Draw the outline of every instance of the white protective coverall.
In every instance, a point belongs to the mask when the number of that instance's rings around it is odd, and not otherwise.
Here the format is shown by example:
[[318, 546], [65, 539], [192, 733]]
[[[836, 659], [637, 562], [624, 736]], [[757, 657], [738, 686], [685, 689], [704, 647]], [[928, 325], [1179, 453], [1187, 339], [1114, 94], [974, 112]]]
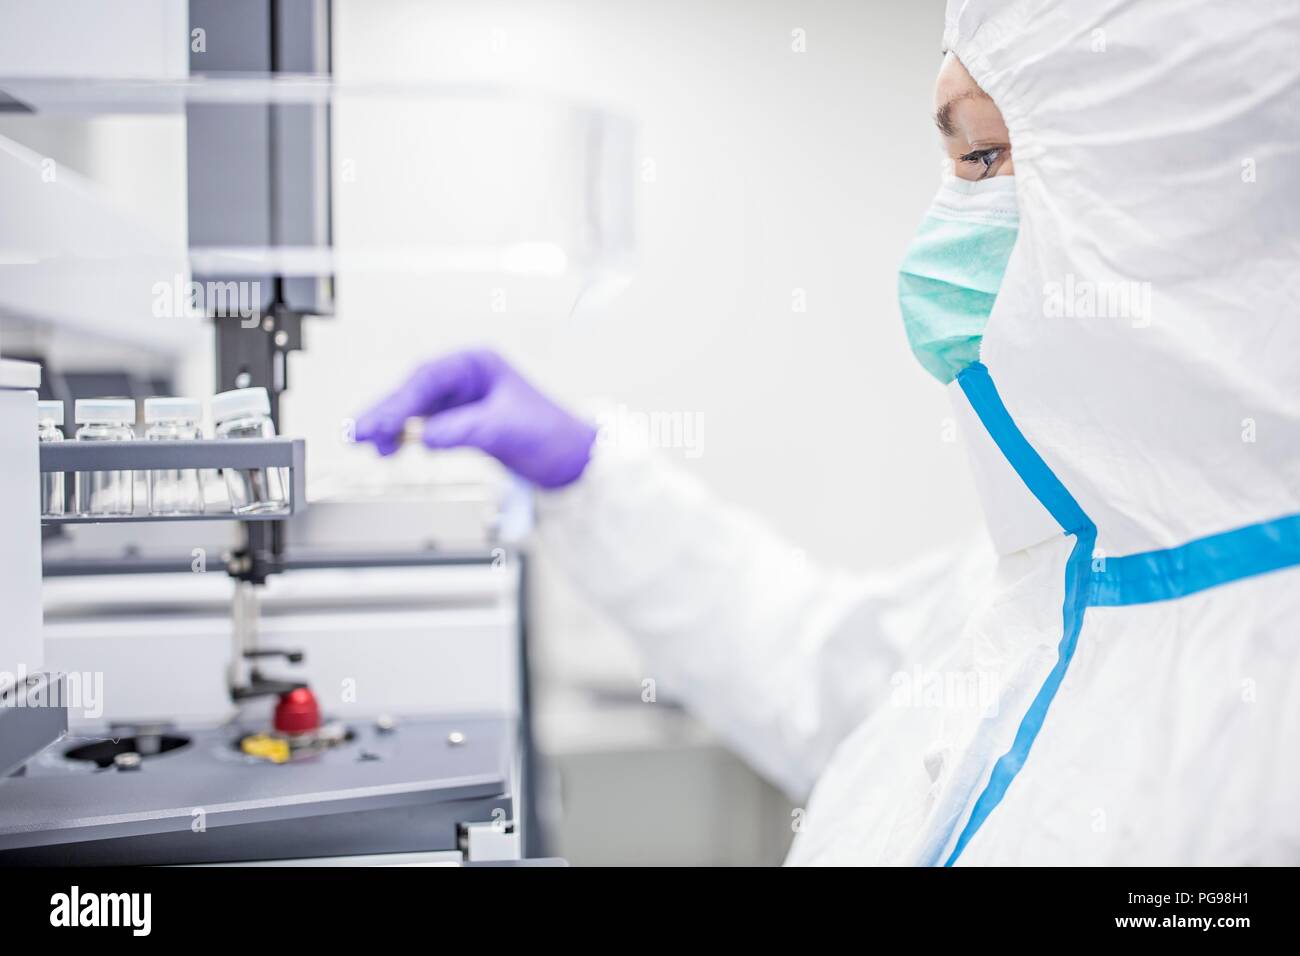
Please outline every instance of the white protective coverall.
[[[797, 562], [790, 547], [649, 453], [601, 444], [582, 479], [542, 498], [539, 529], [542, 546], [639, 641], [660, 686], [717, 727], [743, 756], [793, 794], [813, 793], [789, 862], [849, 864], [1300, 864], [1300, 259], [1300, 4], [1277, 2], [971, 0], [949, 4], [944, 41], [1003, 112], [1011, 137], [1021, 230], [975, 365], [948, 386], [973, 462], [997, 558], [936, 558], [901, 572], [858, 579]], [[944, 689], [936, 702], [916, 687], [915, 674]]]

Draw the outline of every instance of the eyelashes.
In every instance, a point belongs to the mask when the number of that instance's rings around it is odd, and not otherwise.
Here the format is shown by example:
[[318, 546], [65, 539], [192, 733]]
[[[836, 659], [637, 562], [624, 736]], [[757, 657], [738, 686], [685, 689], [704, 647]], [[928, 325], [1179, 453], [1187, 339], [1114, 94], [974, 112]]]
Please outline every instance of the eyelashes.
[[959, 157], [959, 161], [976, 167], [979, 171], [978, 179], [987, 178], [1001, 162], [1007, 150], [1007, 147], [998, 146], [973, 150]]

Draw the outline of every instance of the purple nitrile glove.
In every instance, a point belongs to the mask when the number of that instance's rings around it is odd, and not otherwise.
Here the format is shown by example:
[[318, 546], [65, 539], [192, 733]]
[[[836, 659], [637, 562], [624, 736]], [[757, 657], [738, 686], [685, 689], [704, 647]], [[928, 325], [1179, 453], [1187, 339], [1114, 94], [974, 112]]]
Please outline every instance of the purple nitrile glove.
[[414, 416], [426, 418], [421, 440], [429, 448], [475, 447], [493, 456], [513, 472], [545, 489], [561, 488], [577, 479], [586, 467], [597, 432], [594, 427], [563, 410], [524, 379], [503, 358], [488, 349], [452, 353], [420, 365], [399, 389], [360, 416], [356, 422], [355, 437], [358, 442], [372, 442], [383, 456], [394, 453], [401, 445], [405, 421]]

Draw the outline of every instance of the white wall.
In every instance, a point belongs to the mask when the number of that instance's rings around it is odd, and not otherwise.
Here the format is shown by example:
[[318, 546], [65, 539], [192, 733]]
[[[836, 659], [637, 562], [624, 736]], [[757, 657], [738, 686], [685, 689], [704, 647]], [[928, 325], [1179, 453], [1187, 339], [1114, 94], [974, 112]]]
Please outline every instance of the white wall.
[[[0, 144], [4, 160], [0, 188], [6, 214], [0, 222], [0, 246], [9, 262], [0, 291], [0, 334], [8, 351], [42, 353], [62, 370], [116, 364], [142, 374], [168, 371], [177, 352], [203, 346], [196, 322], [158, 320], [151, 314], [153, 284], [188, 272], [184, 117], [176, 113], [99, 115], [65, 106], [56, 92], [34, 99], [36, 111], [0, 114], [0, 138], [20, 145]], [[109, 5], [97, 0], [0, 0], [0, 73], [22, 79], [176, 79], [188, 76], [188, 4], [175, 0], [138, 0]], [[94, 83], [66, 87], [70, 102], [93, 101]], [[17, 98], [28, 96], [19, 81]]]
[[[980, 520], [961, 447], [941, 440], [949, 409], [943, 388], [922, 372], [907, 350], [895, 301], [895, 269], [938, 179], [939, 150], [929, 116], [931, 87], [940, 59], [942, 3], [636, 0], [632, 2], [510, 3], [340, 0], [336, 14], [336, 72], [344, 86], [380, 82], [513, 82], [599, 101], [636, 118], [639, 156], [654, 163], [655, 181], [637, 183], [638, 270], [632, 286], [600, 315], [539, 317], [521, 307], [493, 315], [487, 289], [449, 305], [417, 280], [340, 272], [337, 318], [311, 324], [307, 352], [295, 360], [286, 421], [314, 441], [313, 468], [375, 468], [372, 459], [338, 446], [339, 422], [394, 384], [418, 358], [469, 343], [495, 342], [551, 392], [575, 402], [595, 395], [640, 410], [696, 412], [704, 424], [703, 455], [681, 462], [718, 492], [765, 515], [813, 558], [860, 568], [879, 567], [966, 535]], [[352, 173], [366, 190], [336, 185], [337, 240], [348, 243], [350, 222], [374, 224], [376, 198], [383, 196], [396, 227], [436, 214], [421, 205], [411, 156], [381, 153], [386, 162], [357, 163]], [[374, 155], [374, 129], [345, 120], [336, 125], [335, 160]], [[604, 650], [583, 642], [570, 667]], [[792, 311], [794, 289], [805, 290], [807, 312]], [[806, 31], [806, 53], [791, 50], [795, 29]], [[366, 210], [349, 205], [358, 193], [366, 196]]]
[[177, 0], [140, 0], [110, 5], [98, 0], [44, 0], [40, 4], [23, 0], [0, 0], [0, 62], [5, 76], [16, 77], [176, 78], [188, 75], [188, 4]]

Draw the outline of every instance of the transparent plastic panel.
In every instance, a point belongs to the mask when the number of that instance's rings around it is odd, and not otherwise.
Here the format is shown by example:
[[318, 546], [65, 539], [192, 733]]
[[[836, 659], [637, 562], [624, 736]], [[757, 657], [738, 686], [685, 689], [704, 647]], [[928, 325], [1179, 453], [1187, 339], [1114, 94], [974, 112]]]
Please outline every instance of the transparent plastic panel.
[[[237, 75], [178, 79], [0, 78], [0, 198], [22, 213], [0, 223], [0, 284], [0, 308], [38, 319], [69, 310], [93, 325], [95, 301], [75, 289], [111, 287], [133, 299], [133, 316], [147, 308], [183, 324], [211, 307], [196, 276], [255, 282], [269, 276], [322, 279], [347, 273], [515, 277], [555, 285], [555, 300], [573, 310], [584, 297], [621, 288], [630, 274], [634, 249], [635, 136], [631, 122], [599, 107], [504, 89], [341, 82], [314, 76]], [[42, 180], [49, 158], [23, 144], [40, 125], [80, 119], [100, 124], [129, 116], [194, 116], [194, 110], [238, 110], [253, 123], [271, 107], [297, 105], [329, 112], [333, 244], [302, 242], [304, 237], [268, 235], [260, 242], [179, 242], [146, 227], [126, 208], [71, 169]], [[147, 321], [137, 339], [167, 341], [179, 326]], [[67, 302], [54, 309], [41, 297], [58, 288], [67, 289]], [[122, 318], [104, 328], [105, 333], [132, 328]], [[232, 195], [244, 186], [232, 176]]]

